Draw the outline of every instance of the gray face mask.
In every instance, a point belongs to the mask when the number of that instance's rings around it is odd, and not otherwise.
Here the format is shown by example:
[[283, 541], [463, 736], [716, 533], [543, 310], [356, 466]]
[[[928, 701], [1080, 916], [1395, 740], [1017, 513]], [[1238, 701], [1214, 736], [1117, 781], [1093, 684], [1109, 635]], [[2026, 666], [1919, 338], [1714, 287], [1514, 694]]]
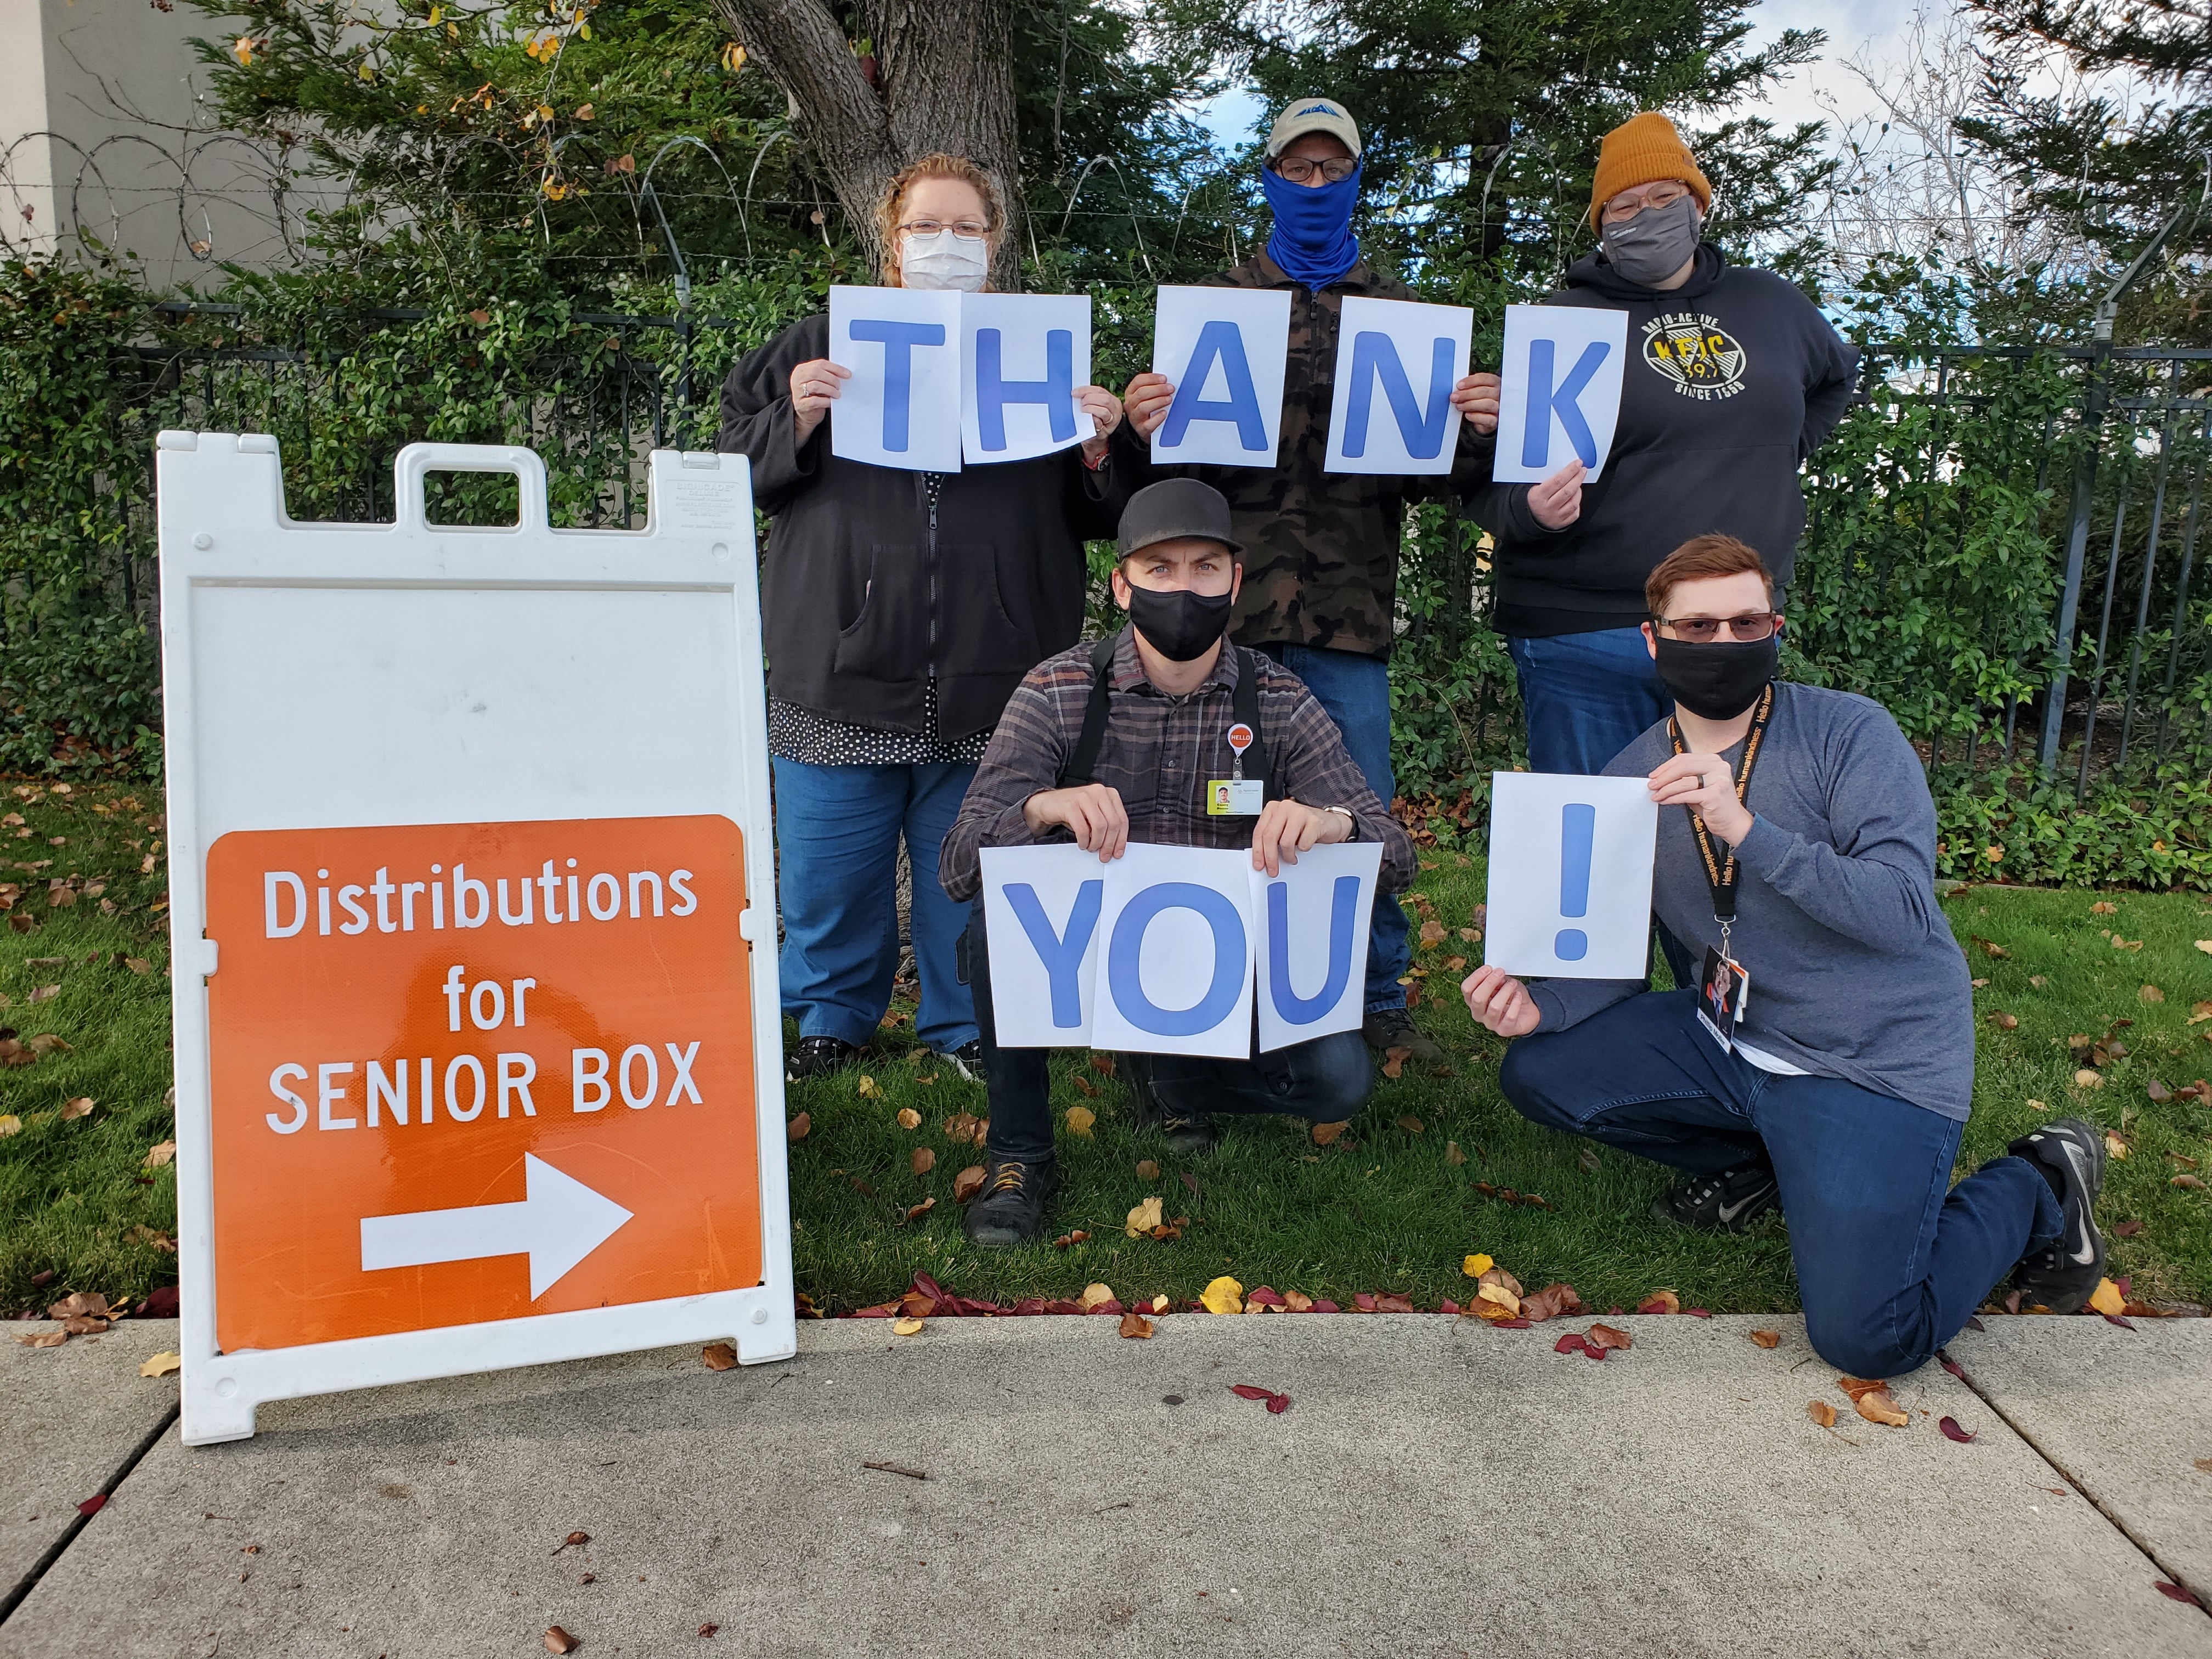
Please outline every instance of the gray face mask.
[[1611, 264], [1627, 280], [1649, 289], [1671, 277], [1693, 256], [1699, 241], [1701, 222], [1695, 197], [1686, 193], [1664, 208], [1645, 209], [1626, 221], [1604, 228], [1602, 246]]

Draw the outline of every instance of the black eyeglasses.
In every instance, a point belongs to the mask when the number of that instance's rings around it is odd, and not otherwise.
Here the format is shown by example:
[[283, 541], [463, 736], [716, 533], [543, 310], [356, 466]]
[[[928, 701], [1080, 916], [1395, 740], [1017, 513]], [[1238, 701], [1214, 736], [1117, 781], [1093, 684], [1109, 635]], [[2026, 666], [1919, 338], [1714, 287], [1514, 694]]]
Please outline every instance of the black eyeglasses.
[[1655, 626], [1670, 631], [1673, 636], [1687, 642], [1707, 643], [1717, 641], [1723, 628], [1735, 642], [1754, 642], [1767, 639], [1778, 631], [1783, 619], [1778, 612], [1766, 611], [1744, 614], [1725, 619], [1708, 617], [1674, 618], [1652, 617]]
[[1317, 167], [1328, 183], [1337, 183], [1351, 177], [1358, 167], [1358, 159], [1351, 157], [1334, 157], [1318, 163], [1304, 157], [1283, 157], [1272, 165], [1280, 176], [1295, 184], [1306, 184]]

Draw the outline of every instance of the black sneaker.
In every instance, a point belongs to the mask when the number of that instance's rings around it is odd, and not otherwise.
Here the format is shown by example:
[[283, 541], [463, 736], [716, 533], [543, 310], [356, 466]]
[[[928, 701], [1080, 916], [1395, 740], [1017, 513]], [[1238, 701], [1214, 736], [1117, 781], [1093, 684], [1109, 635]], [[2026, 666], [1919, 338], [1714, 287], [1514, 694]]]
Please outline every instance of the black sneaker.
[[786, 1056], [786, 1081], [797, 1082], [836, 1072], [854, 1063], [860, 1057], [862, 1050], [854, 1044], [825, 1035], [802, 1038], [795, 1048]]
[[1362, 1024], [1362, 1038], [1377, 1056], [1385, 1056], [1392, 1048], [1407, 1049], [1411, 1058], [1425, 1063], [1442, 1060], [1444, 1052], [1415, 1027], [1407, 1011], [1401, 1007], [1368, 1012]]
[[991, 1158], [984, 1188], [967, 1206], [963, 1226], [969, 1241], [987, 1248], [1012, 1248], [1036, 1243], [1044, 1236], [1043, 1210], [1056, 1192], [1059, 1182], [1055, 1158], [1028, 1163]]
[[976, 1038], [951, 1051], [940, 1051], [939, 1057], [965, 1079], [978, 1085], [988, 1085], [988, 1071], [980, 1039]]
[[1123, 1054], [1117, 1056], [1117, 1072], [1132, 1095], [1133, 1123], [1140, 1128], [1157, 1127], [1163, 1133], [1170, 1150], [1179, 1156], [1195, 1157], [1212, 1152], [1218, 1144], [1218, 1135], [1211, 1118], [1204, 1115], [1171, 1115], [1159, 1100], [1151, 1084], [1151, 1055]]
[[2104, 1275], [2106, 1243], [2094, 1220], [2094, 1207], [2100, 1190], [2107, 1152], [2102, 1133], [2096, 1127], [2075, 1117], [2057, 1119], [2008, 1144], [2008, 1152], [2038, 1165], [2060, 1198], [2065, 1228], [2060, 1240], [2024, 1257], [2013, 1272], [2012, 1281], [2026, 1305], [2042, 1305], [2056, 1314], [2075, 1313], [2086, 1304]]
[[1688, 1176], [1654, 1201], [1650, 1212], [1655, 1218], [1695, 1231], [1741, 1231], [1778, 1203], [1778, 1184], [1771, 1162], [1761, 1157], [1714, 1174]]

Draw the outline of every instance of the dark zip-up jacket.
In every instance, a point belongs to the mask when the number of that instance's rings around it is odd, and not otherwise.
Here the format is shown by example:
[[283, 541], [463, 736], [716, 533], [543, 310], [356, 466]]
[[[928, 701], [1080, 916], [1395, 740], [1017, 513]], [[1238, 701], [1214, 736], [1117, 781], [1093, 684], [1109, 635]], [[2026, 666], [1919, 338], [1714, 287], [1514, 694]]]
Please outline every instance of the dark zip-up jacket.
[[[945, 475], [933, 507], [924, 474], [850, 461], [831, 454], [830, 416], [799, 446], [788, 380], [796, 365], [828, 356], [827, 317], [802, 319], [735, 364], [723, 388], [718, 450], [749, 457], [756, 507], [773, 519], [763, 567], [763, 620], [771, 695], [836, 720], [885, 730], [922, 731], [927, 681], [939, 682], [938, 737], [951, 741], [991, 726], [1029, 669], [1079, 639], [1087, 580], [1084, 541], [1114, 537], [1128, 489], [1114, 460], [1093, 473], [1077, 448], [1026, 461], [978, 466]], [[957, 409], [929, 416], [957, 422]]]
[[1290, 289], [1291, 301], [1280, 441], [1274, 468], [1152, 465], [1148, 443], [1125, 423], [1115, 434], [1115, 453], [1141, 483], [1168, 475], [1197, 477], [1221, 491], [1230, 502], [1233, 532], [1243, 545], [1244, 580], [1231, 624], [1231, 638], [1248, 647], [1283, 641], [1374, 656], [1387, 656], [1394, 637], [1395, 595], [1406, 505], [1466, 489], [1490, 471], [1491, 442], [1462, 422], [1452, 475], [1401, 477], [1324, 472], [1343, 296], [1409, 301], [1410, 290], [1361, 260], [1335, 283], [1317, 293], [1297, 283], [1263, 252], [1242, 265], [1208, 278], [1206, 286]]
[[1599, 252], [1579, 260], [1547, 303], [1627, 311], [1627, 363], [1616, 434], [1601, 477], [1585, 487], [1579, 520], [1559, 532], [1546, 531], [1528, 510], [1528, 485], [1480, 483], [1466, 498], [1469, 514], [1494, 538], [1499, 632], [1536, 637], [1634, 626], [1646, 616], [1643, 584], [1661, 559], [1692, 537], [1718, 531], [1756, 548], [1776, 578], [1778, 598], [1790, 581], [1807, 514], [1798, 468], [1835, 428], [1852, 396], [1858, 356], [1796, 287], [1771, 272], [1730, 267], [1717, 247], [1703, 244], [1688, 282], [1671, 292], [1650, 289], [1623, 278]]

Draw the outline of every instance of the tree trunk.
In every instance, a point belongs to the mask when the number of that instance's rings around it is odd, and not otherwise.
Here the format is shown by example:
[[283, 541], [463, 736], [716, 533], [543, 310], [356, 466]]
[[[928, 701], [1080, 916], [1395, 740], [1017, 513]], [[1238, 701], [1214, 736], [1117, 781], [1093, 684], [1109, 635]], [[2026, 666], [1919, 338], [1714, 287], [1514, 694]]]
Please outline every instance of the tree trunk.
[[939, 149], [969, 158], [994, 179], [1006, 205], [1007, 221], [992, 265], [993, 287], [1009, 292], [1018, 287], [1023, 210], [1018, 173], [1009, 0], [862, 0], [856, 10], [873, 48], [878, 84], [869, 84], [852, 42], [822, 0], [715, 0], [718, 12], [749, 55], [786, 92], [795, 129], [823, 167], [854, 232], [879, 270], [884, 252], [876, 225], [876, 208], [884, 188], [900, 167]]

